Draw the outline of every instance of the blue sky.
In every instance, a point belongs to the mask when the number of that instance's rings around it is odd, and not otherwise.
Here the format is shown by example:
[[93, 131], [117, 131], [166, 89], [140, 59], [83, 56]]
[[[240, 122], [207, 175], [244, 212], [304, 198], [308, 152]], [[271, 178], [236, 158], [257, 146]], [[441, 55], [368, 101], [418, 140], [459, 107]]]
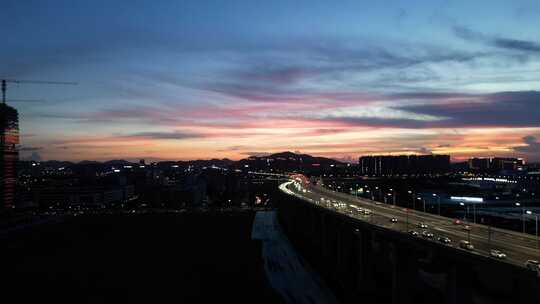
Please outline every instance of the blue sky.
[[540, 161], [540, 94], [538, 90], [540, 82], [540, 3], [536, 1], [379, 1], [375, 4], [359, 1], [162, 1], [8, 1], [0, 3], [0, 32], [4, 42], [0, 52], [0, 77], [20, 79], [78, 81], [76, 86], [11, 85], [8, 90], [8, 99], [44, 99], [42, 103], [12, 103], [20, 112], [23, 157], [76, 160], [121, 158], [178, 159], [221, 157], [239, 158], [260, 153], [294, 150], [350, 160], [365, 154], [450, 153], [456, 161], [473, 155], [490, 156], [516, 155]]

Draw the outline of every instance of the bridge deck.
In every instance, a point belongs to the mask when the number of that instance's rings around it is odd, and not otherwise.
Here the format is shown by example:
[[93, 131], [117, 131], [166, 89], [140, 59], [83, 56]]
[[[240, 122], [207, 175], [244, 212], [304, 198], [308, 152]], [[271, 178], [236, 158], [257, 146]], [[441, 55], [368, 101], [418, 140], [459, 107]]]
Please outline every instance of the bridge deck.
[[[449, 244], [439, 243], [443, 246], [450, 246], [458, 248], [460, 240], [469, 240], [476, 247], [469, 253], [489, 256], [492, 249], [500, 250], [508, 256], [504, 259], [500, 259], [500, 261], [523, 267], [528, 259], [540, 260], [540, 241], [537, 237], [517, 232], [470, 223], [470, 231], [464, 230], [463, 225], [457, 225], [449, 218], [408, 209], [396, 206], [383, 204], [377, 202], [330, 190], [317, 185], [310, 185], [303, 180], [299, 183], [288, 182], [281, 185], [280, 190], [320, 206], [381, 227], [406, 233], [412, 230], [417, 231], [422, 238], [422, 231], [428, 231], [434, 234], [433, 241], [438, 242], [438, 237], [448, 237], [453, 241]], [[372, 212], [368, 215], [361, 213], [358, 208], [366, 209]], [[428, 225], [427, 229], [418, 227], [419, 222]], [[398, 222], [391, 222], [392, 217]]]

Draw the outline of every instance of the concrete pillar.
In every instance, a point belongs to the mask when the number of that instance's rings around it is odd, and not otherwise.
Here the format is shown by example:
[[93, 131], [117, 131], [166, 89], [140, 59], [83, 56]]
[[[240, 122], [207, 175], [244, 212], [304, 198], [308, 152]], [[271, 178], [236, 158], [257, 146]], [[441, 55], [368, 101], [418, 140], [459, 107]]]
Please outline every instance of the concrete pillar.
[[323, 258], [327, 258], [328, 254], [327, 253], [328, 240], [327, 235], [327, 231], [328, 229], [327, 224], [326, 217], [324, 212], [321, 212], [320, 217], [321, 237], [320, 235], [321, 241], [321, 255]]
[[446, 299], [446, 303], [449, 304], [457, 304], [457, 289], [456, 291], [457, 283], [457, 268], [455, 264], [448, 264], [448, 269], [446, 281], [446, 288], [444, 298]]
[[474, 273], [471, 265], [460, 263], [455, 268], [455, 303], [465, 304], [472, 303], [472, 290], [475, 288], [473, 279]]
[[343, 243], [342, 239], [343, 235], [343, 225], [344, 224], [340, 223], [336, 225], [336, 230], [335, 239], [336, 237], [335, 246], [335, 265], [334, 272], [337, 280], [342, 280], [341, 276], [343, 272], [342, 269], [343, 269], [342, 250]]
[[370, 237], [371, 234], [362, 228], [355, 232], [355, 236], [356, 256], [352, 257], [355, 258], [358, 266], [354, 269], [356, 278], [356, 284], [353, 288], [357, 298], [357, 303], [375, 303], [375, 281], [372, 270], [374, 266], [372, 256], [373, 252], [372, 251]]
[[364, 243], [365, 239], [363, 232], [359, 228], [355, 228], [354, 234], [355, 236], [355, 240], [354, 242], [356, 250], [355, 249], [356, 256], [354, 257], [357, 261], [358, 266], [355, 270], [356, 280], [356, 289], [359, 290], [364, 286], [362, 283], [365, 278], [366, 274], [365, 255], [364, 251], [365, 245]]
[[413, 286], [415, 282], [417, 269], [416, 260], [410, 249], [404, 244], [397, 242], [388, 244], [392, 267], [392, 303], [407, 304], [412, 303], [413, 296], [412, 292], [414, 291]]

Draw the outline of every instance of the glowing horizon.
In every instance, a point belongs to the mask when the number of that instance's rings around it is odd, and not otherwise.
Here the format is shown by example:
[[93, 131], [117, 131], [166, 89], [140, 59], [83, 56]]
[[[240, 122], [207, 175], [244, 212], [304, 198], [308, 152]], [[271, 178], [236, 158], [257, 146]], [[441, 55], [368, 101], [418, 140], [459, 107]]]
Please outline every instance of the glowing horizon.
[[[155, 159], [176, 160], [222, 158], [239, 159], [255, 154], [293, 151], [345, 160], [357, 160], [359, 156], [371, 154], [451, 154], [453, 162], [473, 157], [513, 156], [540, 162], [540, 42], [538, 36], [540, 4], [531, 0], [518, 3], [483, 1], [438, 4], [428, 1], [397, 2], [367, 5], [354, 1], [333, 5], [320, 1], [274, 1], [263, 5], [247, 1], [162, 1], [158, 3], [59, 1], [58, 6], [11, 2], [0, 9], [0, 20], [8, 24], [0, 28], [6, 47], [0, 49], [1, 58], [11, 58], [0, 63], [1, 78], [78, 81], [74, 87], [24, 85], [8, 87], [8, 103], [20, 110], [21, 156], [26, 159], [63, 160]], [[45, 99], [42, 103], [10, 103], [10, 99]], [[19, 23], [20, 19], [33, 20], [33, 24]]]

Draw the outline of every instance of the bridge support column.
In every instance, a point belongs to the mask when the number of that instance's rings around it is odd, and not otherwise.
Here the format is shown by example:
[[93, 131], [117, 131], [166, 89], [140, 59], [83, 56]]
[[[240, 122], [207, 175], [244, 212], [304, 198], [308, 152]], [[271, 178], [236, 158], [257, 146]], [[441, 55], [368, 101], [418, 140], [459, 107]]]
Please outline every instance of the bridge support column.
[[324, 260], [328, 257], [327, 248], [328, 244], [328, 240], [327, 233], [328, 227], [326, 219], [326, 215], [323, 211], [320, 216], [321, 234], [320, 239], [321, 237], [321, 256]]
[[394, 243], [389, 245], [392, 265], [392, 303], [407, 304], [412, 303], [412, 295], [413, 287], [411, 283], [415, 281], [416, 277], [416, 262], [411, 254], [409, 249], [398, 243]]
[[343, 225], [342, 223], [338, 223], [336, 229], [336, 233], [335, 235], [336, 239], [335, 243], [336, 249], [335, 248], [336, 262], [336, 266], [334, 271], [337, 280], [340, 281], [342, 280], [343, 268], [344, 268], [343, 257], [343, 246], [345, 245], [343, 241]]
[[373, 273], [373, 264], [371, 243], [370, 236], [372, 235], [364, 230], [358, 229], [355, 232], [355, 248], [356, 256], [354, 257], [357, 261], [356, 263], [357, 267], [355, 270], [356, 281], [355, 292], [358, 296], [360, 302], [371, 303], [375, 303], [375, 297], [374, 295], [375, 291]]
[[448, 280], [450, 283], [454, 285], [454, 303], [458, 303], [463, 304], [472, 303], [472, 291], [474, 287], [473, 284], [474, 284], [473, 280], [474, 272], [471, 265], [464, 265], [460, 264], [453, 267], [453, 278]]

